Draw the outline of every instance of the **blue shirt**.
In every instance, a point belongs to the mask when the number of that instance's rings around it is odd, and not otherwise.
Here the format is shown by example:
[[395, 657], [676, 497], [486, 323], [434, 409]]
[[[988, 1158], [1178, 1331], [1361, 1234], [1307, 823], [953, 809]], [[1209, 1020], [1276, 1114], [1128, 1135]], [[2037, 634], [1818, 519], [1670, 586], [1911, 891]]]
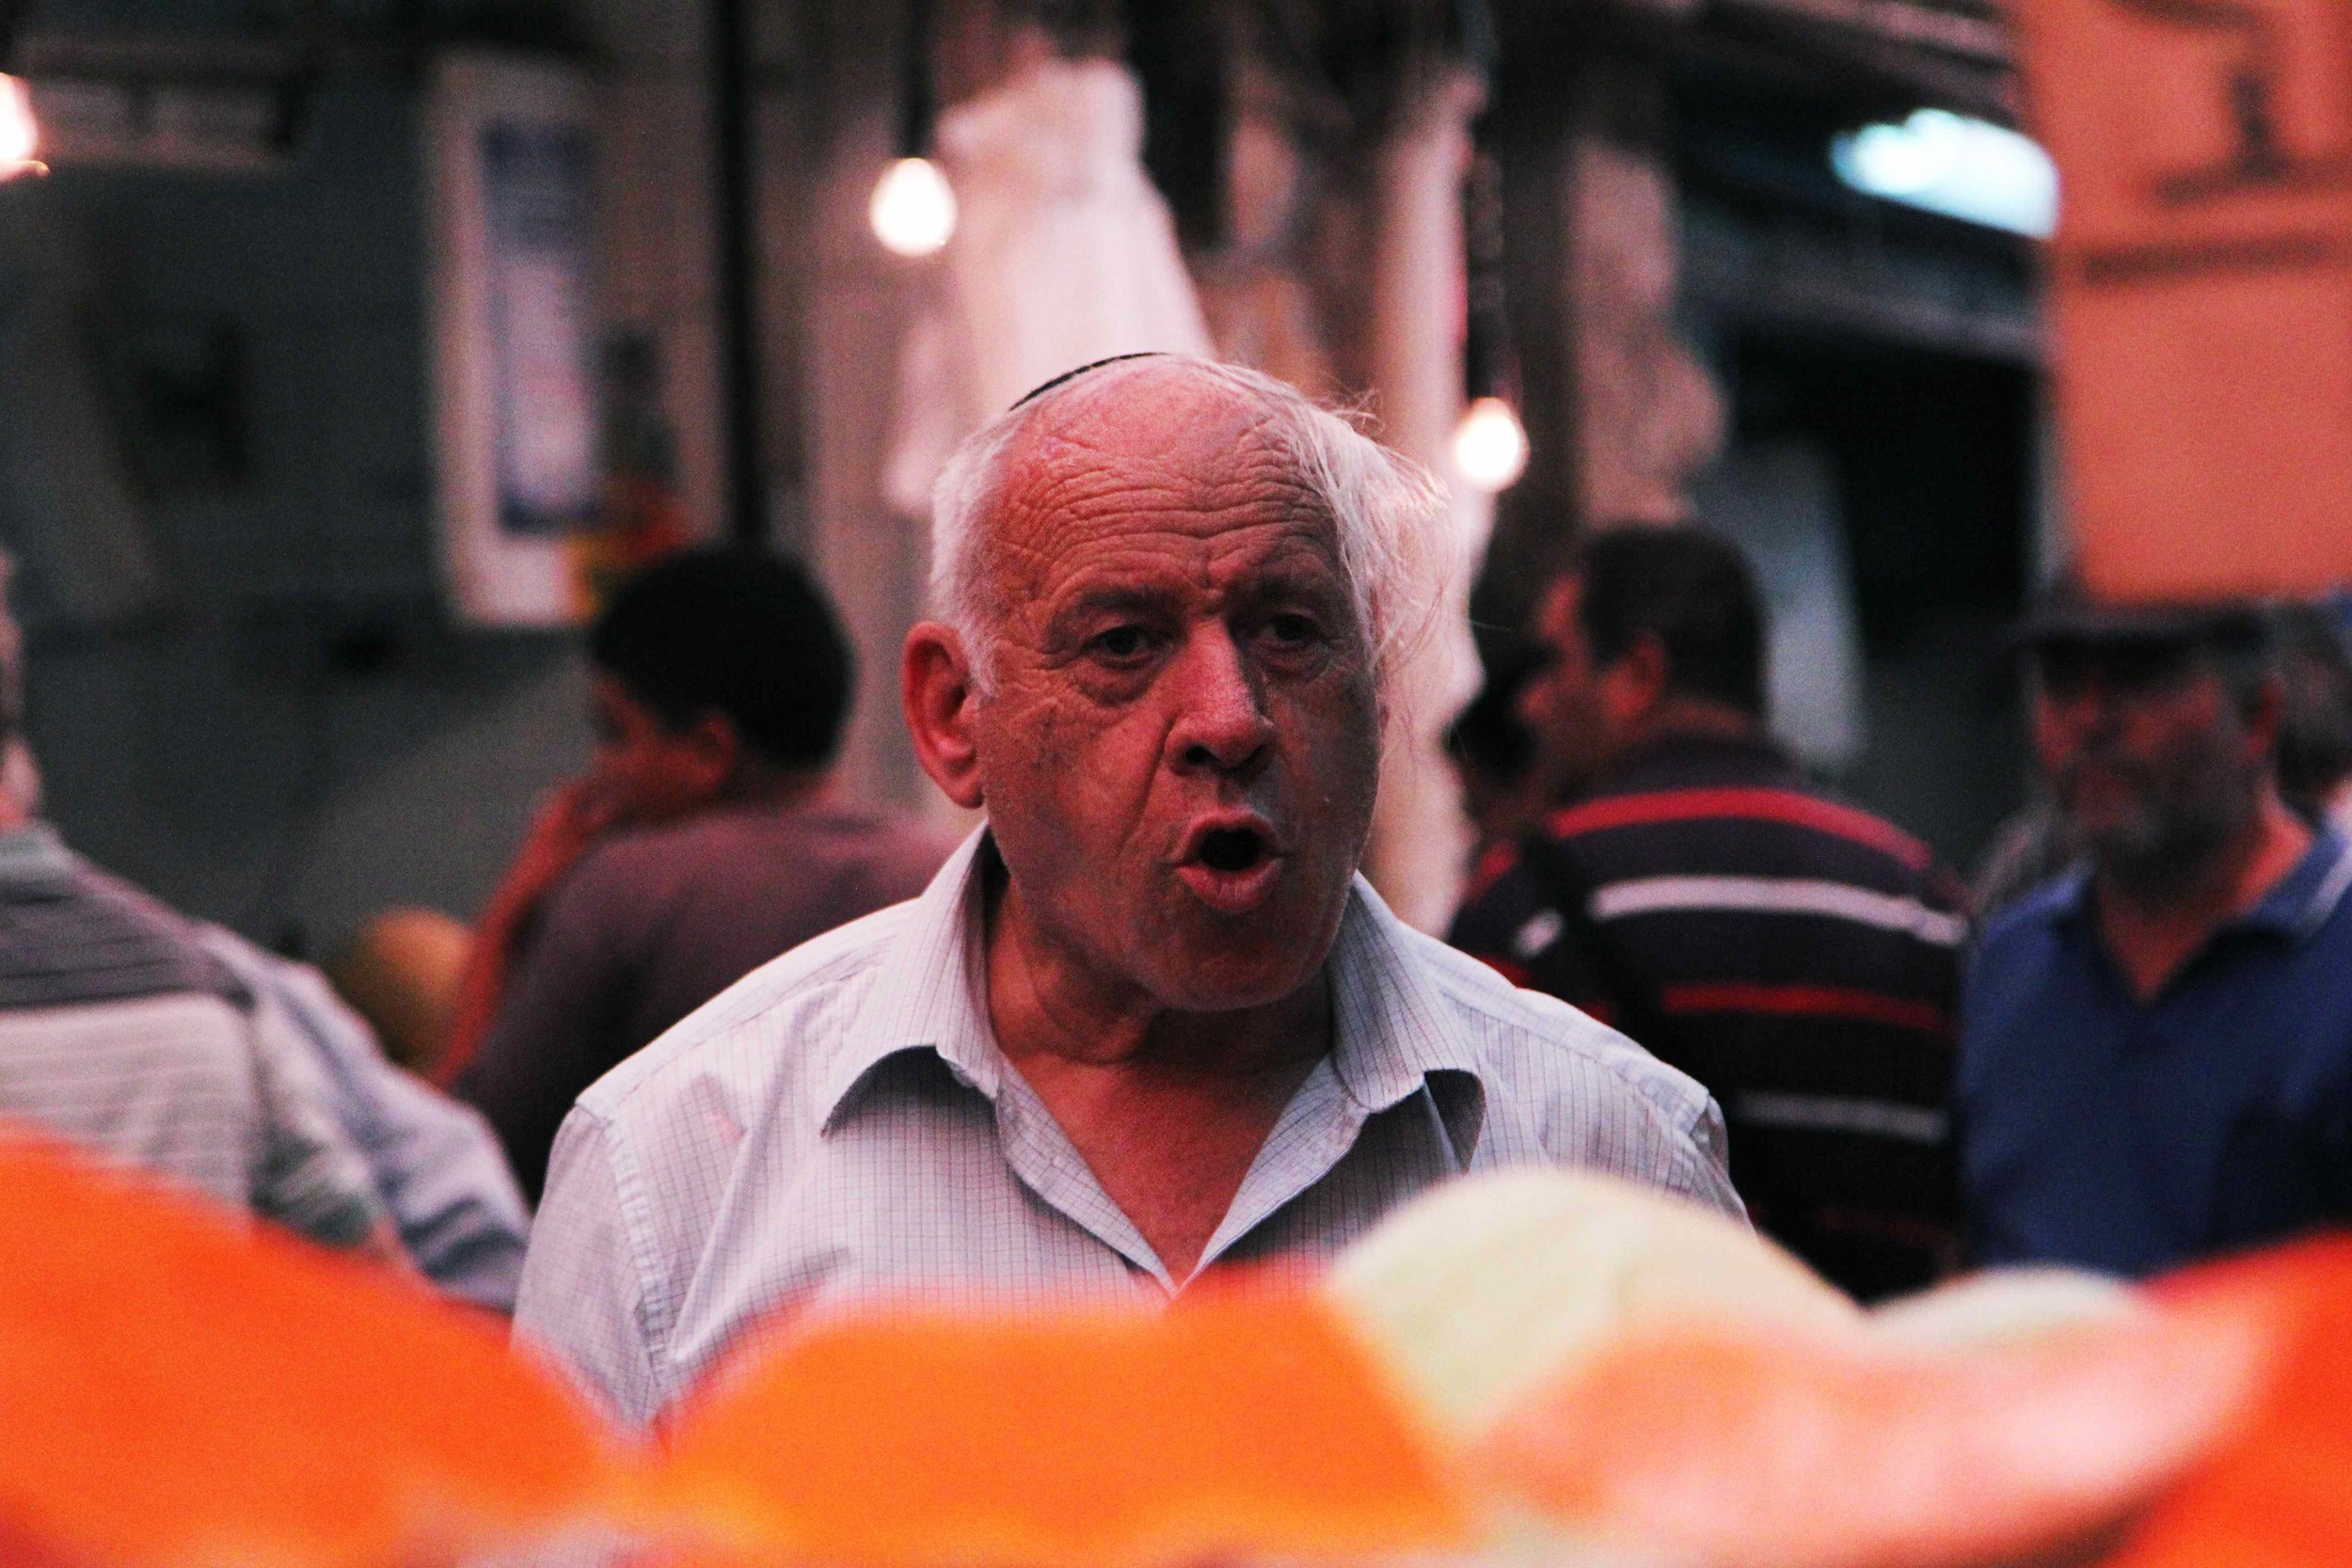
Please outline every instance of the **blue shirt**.
[[2352, 847], [2326, 833], [2257, 907], [2220, 927], [2148, 1004], [2137, 1001], [2099, 938], [2083, 869], [2031, 893], [1987, 927], [1964, 979], [1959, 1105], [1965, 1196], [1981, 1262], [2057, 1261], [2137, 1276], [2206, 1254], [2255, 1244], [2352, 1215]]

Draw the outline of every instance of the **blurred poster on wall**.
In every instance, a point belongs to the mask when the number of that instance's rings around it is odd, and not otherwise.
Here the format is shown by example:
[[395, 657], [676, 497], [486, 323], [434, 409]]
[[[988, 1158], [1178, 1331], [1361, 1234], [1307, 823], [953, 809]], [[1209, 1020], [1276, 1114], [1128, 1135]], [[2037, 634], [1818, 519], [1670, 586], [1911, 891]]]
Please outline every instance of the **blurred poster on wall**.
[[485, 53], [447, 55], [435, 62], [426, 123], [428, 180], [431, 202], [437, 511], [444, 572], [461, 619], [479, 625], [546, 626], [577, 622], [588, 607], [581, 545], [597, 524], [600, 486], [596, 388], [597, 356], [593, 303], [593, 156], [585, 76], [572, 67], [532, 57]]
[[2068, 478], [2065, 499], [2085, 579], [2104, 597], [2148, 600], [2313, 591], [2352, 579], [2352, 7], [2342, 0], [2019, 0], [2012, 12], [2019, 26], [2030, 125], [2060, 167], [2061, 214], [2051, 255], [2057, 401]]

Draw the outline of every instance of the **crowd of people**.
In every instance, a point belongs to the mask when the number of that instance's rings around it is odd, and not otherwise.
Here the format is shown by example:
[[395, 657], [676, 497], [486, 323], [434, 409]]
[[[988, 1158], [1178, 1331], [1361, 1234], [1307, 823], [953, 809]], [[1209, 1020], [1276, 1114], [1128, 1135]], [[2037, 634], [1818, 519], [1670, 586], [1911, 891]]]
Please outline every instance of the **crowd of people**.
[[1733, 1177], [1756, 1224], [1866, 1300], [1920, 1286], [1964, 1263], [2058, 1262], [2136, 1275], [2352, 1216], [2352, 997], [2334, 977], [2352, 956], [2352, 856], [2334, 825], [2352, 769], [2352, 667], [2330, 616], [2312, 607], [2101, 608], [2064, 583], [2016, 627], [2039, 780], [2036, 801], [2002, 829], [1971, 889], [1906, 832], [1811, 785], [1764, 729], [1761, 605], [1737, 548], [1699, 529], [1617, 531], [1597, 536], [1542, 600], [1535, 651], [1464, 717], [1454, 751], [1500, 816], [1452, 939], [1512, 976], [1611, 1022], [1709, 1088], [1726, 1116]]
[[1330, 1252], [1409, 1196], [1454, 1172], [1532, 1163], [1588, 1166], [1738, 1212], [1860, 1298], [1882, 1298], [1978, 1262], [2054, 1261], [2137, 1275], [2352, 1213], [2352, 850], [2332, 825], [2352, 773], [2352, 668], [2326, 615], [2248, 605], [2115, 609], [2060, 591], [2016, 628], [2040, 785], [1969, 889], [1916, 838], [1810, 780], [1769, 733], [1763, 605], [1739, 549], [1698, 527], [1598, 530], [1545, 591], [1520, 654], [1498, 662], [1451, 737], [1482, 847], [1446, 943], [1404, 927], [1359, 875], [1396, 673], [1437, 611], [1443, 496], [1424, 474], [1269, 378], [1175, 355], [1089, 366], [1024, 400], [961, 448], [935, 493], [933, 610], [902, 649], [903, 714], [924, 771], [982, 822], [959, 846], [844, 799], [831, 773], [852, 687], [852, 654], [818, 588], [790, 562], [715, 548], [671, 556], [621, 589], [588, 634], [598, 743], [591, 771], [548, 802], [477, 925], [425, 1077], [392, 1066], [365, 1021], [315, 972], [174, 912], [74, 856], [45, 819], [22, 727], [22, 641], [0, 642], [0, 1112], [503, 1311], [624, 1419], [652, 1421], [759, 1315], [905, 1290], [1169, 1294], [1211, 1264]]

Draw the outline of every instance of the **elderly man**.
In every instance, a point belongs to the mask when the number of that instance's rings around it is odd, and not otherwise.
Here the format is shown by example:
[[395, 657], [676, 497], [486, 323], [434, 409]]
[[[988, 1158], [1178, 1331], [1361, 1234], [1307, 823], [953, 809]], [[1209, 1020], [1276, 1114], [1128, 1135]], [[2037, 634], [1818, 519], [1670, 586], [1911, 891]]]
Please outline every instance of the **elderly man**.
[[657, 1418], [754, 1319], [887, 1293], [1170, 1295], [1215, 1263], [1332, 1251], [1414, 1194], [1460, 1170], [1540, 1162], [1601, 1168], [1734, 1212], [1716, 1110], [1701, 1089], [1598, 1024], [1403, 927], [1356, 874], [1374, 804], [1385, 676], [1432, 604], [1440, 501], [1427, 479], [1277, 382], [1185, 357], [1148, 356], [1103, 365], [1048, 386], [970, 439], [940, 480], [933, 583], [942, 617], [909, 633], [901, 672], [905, 712], [925, 770], [954, 800], [989, 816], [922, 896], [821, 938], [756, 972], [587, 1091], [562, 1131], [525, 1274], [517, 1329], [560, 1356], [626, 1420]]

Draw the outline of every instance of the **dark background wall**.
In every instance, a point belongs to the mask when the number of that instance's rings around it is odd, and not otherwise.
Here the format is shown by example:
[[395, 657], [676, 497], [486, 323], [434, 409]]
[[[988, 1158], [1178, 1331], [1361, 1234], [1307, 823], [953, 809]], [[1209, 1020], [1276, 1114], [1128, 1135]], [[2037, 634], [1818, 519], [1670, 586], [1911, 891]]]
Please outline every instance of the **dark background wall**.
[[[439, 609], [429, 511], [423, 255], [414, 81], [393, 65], [330, 68], [310, 100], [297, 156], [282, 172], [234, 176], [71, 169], [0, 189], [1, 276], [12, 289], [63, 293], [106, 420], [90, 444], [52, 461], [123, 464], [128, 508], [109, 521], [150, 552], [162, 594], [126, 616], [81, 614], [56, 544], [0, 504], [32, 633], [29, 723], [54, 816], [83, 851], [193, 911], [316, 951], [382, 903], [417, 900], [469, 914], [514, 843], [536, 793], [585, 756], [584, 684], [570, 637], [455, 630]], [[33, 19], [44, 26], [243, 24], [244, 7], [49, 1]], [[0, 375], [49, 374], [56, 367], [20, 364]]]

